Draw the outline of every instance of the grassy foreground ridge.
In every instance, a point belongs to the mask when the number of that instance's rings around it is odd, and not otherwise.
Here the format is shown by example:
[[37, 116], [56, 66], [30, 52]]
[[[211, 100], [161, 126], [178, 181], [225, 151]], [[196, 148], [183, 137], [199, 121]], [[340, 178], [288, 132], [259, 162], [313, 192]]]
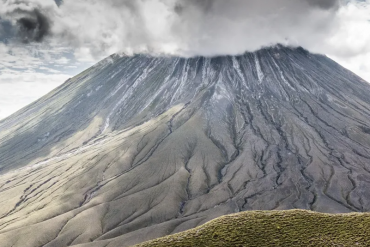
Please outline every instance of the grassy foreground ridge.
[[258, 211], [246, 212], [220, 217], [201, 226], [188, 231], [136, 245], [135, 247], [184, 247], [221, 246], [225, 247], [230, 246], [243, 247], [280, 246], [284, 247], [295, 246], [343, 246], [347, 247], [366, 246], [370, 246], [370, 214], [365, 214], [357, 213], [332, 215], [301, 210], [291, 210], [289, 211]]

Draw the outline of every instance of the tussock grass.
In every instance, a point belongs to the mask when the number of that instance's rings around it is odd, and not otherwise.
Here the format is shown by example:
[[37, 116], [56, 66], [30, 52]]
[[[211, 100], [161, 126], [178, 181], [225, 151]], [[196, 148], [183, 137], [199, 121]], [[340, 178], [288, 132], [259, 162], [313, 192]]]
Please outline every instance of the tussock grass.
[[243, 247], [280, 246], [284, 247], [295, 246], [339, 246], [345, 247], [370, 246], [370, 214], [361, 214], [357, 213], [332, 215], [300, 210], [292, 210], [288, 211], [261, 211], [245, 212], [221, 217], [194, 229], [185, 232], [143, 243], [135, 247], [185, 247], [219, 246], [225, 247], [230, 246]]

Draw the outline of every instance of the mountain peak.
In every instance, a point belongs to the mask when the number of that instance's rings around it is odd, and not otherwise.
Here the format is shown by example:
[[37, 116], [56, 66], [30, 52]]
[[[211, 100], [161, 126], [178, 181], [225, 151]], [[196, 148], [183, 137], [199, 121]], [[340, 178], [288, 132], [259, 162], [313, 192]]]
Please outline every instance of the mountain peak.
[[[114, 55], [76, 76], [54, 91], [0, 123], [0, 197], [6, 199], [0, 213], [0, 242], [8, 246], [21, 246], [26, 240], [29, 246], [63, 246], [87, 243], [94, 239], [94, 246], [126, 246], [194, 227], [221, 215], [247, 210], [306, 209], [324, 212], [358, 212], [370, 210], [370, 166], [370, 140], [368, 120], [370, 116], [370, 85], [325, 56], [310, 53], [302, 48], [290, 48], [279, 45], [239, 56], [199, 57], [191, 58]], [[14, 234], [15, 228], [19, 237], [16, 243], [8, 234]]]

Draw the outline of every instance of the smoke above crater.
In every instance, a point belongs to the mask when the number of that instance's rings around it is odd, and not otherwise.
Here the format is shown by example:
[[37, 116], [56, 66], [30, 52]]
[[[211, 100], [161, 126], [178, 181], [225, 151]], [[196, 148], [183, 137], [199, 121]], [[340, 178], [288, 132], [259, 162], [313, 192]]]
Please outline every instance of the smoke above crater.
[[14, 38], [24, 43], [35, 42], [43, 42], [63, 44], [75, 48], [77, 53], [87, 53], [95, 57], [121, 51], [127, 54], [138, 53], [170, 54], [186, 56], [204, 55], [209, 56], [227, 54], [238, 54], [248, 51], [253, 51], [265, 46], [273, 45], [278, 43], [295, 46], [302, 46], [313, 51], [321, 52], [332, 48], [332, 37], [338, 30], [341, 24], [338, 20], [338, 13], [345, 4], [344, 0], [189, 0], [57, 0], [0, 0], [0, 26], [3, 19], [12, 25]]

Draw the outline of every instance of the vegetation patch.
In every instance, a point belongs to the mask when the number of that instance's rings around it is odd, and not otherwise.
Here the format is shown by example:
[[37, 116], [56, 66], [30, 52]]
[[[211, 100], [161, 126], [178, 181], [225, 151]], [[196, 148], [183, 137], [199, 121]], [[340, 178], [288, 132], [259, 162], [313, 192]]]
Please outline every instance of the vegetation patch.
[[281, 246], [281, 247], [298, 246], [332, 246], [343, 247], [370, 246], [370, 214], [353, 213], [349, 214], [326, 214], [300, 210], [292, 210], [288, 211], [261, 211], [245, 212], [221, 217], [191, 230], [137, 245], [135, 247], [149, 247], [153, 246], [158, 247], [185, 247], [219, 246], [225, 247], [229, 246], [242, 247]]

